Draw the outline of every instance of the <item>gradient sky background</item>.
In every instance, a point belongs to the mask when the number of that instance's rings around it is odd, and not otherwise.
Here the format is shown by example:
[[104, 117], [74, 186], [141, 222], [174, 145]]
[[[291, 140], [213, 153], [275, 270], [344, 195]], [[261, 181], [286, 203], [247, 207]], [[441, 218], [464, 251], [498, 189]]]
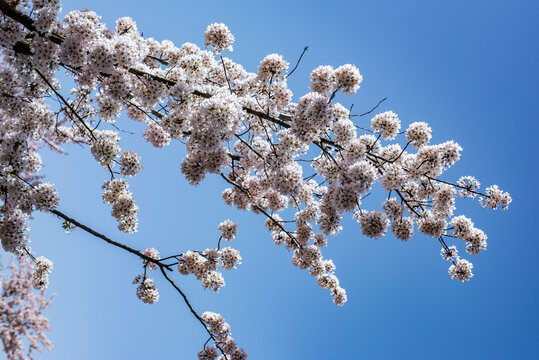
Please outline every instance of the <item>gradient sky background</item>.
[[[327, 290], [320, 289], [309, 274], [293, 266], [285, 249], [274, 245], [259, 216], [228, 208], [219, 197], [226, 185], [214, 175], [197, 188], [189, 186], [178, 169], [186, 150], [179, 142], [159, 151], [139, 137], [144, 127], [123, 117], [117, 124], [138, 134], [122, 136], [123, 148], [138, 150], [147, 168], [130, 182], [140, 213], [140, 231], [132, 237], [118, 232], [109, 207], [101, 203], [101, 185], [108, 176], [87, 151], [70, 145], [68, 157], [43, 151], [47, 180], [56, 183], [61, 195], [60, 210], [134, 248], [156, 247], [163, 255], [216, 246], [218, 222], [228, 218], [240, 223], [239, 237], [230, 244], [240, 250], [244, 260], [237, 270], [224, 273], [227, 284], [218, 295], [204, 290], [194, 278], [178, 276], [179, 282], [199, 313], [209, 310], [221, 313], [232, 326], [232, 334], [253, 359], [539, 359], [539, 281], [537, 220], [537, 159], [539, 55], [537, 21], [539, 7], [536, 1], [409, 1], [273, 2], [76, 0], [64, 2], [64, 11], [91, 7], [111, 27], [117, 17], [132, 16], [146, 37], [171, 40], [179, 45], [187, 41], [203, 46], [203, 33], [209, 23], [225, 22], [237, 38], [230, 57], [252, 72], [264, 56], [277, 51], [293, 64], [306, 44], [310, 47], [296, 73], [288, 80], [296, 99], [308, 91], [309, 72], [319, 65], [356, 64], [365, 78], [359, 93], [349, 99], [341, 95], [337, 100], [363, 113], [387, 96], [379, 111], [393, 110], [398, 113], [404, 128], [413, 121], [428, 121], [433, 129], [433, 143], [454, 139], [464, 148], [462, 160], [443, 177], [453, 181], [462, 175], [474, 175], [485, 185], [497, 184], [514, 198], [508, 212], [485, 210], [475, 200], [459, 200], [456, 213], [468, 215], [489, 235], [487, 251], [473, 258], [475, 277], [464, 285], [450, 279], [437, 241], [419, 235], [404, 244], [390, 235], [376, 241], [362, 236], [359, 226], [347, 217], [340, 235], [331, 239], [324, 256], [334, 259], [342, 285], [348, 290], [349, 302], [342, 308], [334, 305]], [[162, 298], [153, 306], [138, 301], [131, 281], [142, 269], [140, 260], [78, 230], [67, 236], [54, 216], [40, 213], [32, 223], [32, 247], [37, 254], [52, 258], [55, 267], [48, 292], [58, 294], [47, 314], [51, 321], [54, 350], [37, 355], [35, 359], [195, 359], [207, 336], [175, 292], [155, 273]], [[366, 208], [375, 208], [382, 201], [373, 197], [365, 200]], [[370, 118], [361, 118], [359, 125], [368, 125]]]

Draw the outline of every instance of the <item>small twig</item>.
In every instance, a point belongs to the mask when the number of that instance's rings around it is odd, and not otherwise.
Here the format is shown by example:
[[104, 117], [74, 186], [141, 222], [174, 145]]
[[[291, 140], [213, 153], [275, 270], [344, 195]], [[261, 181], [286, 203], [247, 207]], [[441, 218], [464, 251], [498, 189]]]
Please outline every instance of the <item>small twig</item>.
[[305, 46], [295, 66], [289, 74], [284, 77], [287, 78], [292, 75], [292, 74], [297, 68], [305, 53], [308, 49], [308, 46]]
[[91, 129], [75, 110], [72, 107], [67, 101], [53, 86], [48, 80], [38, 69], [34, 67], [34, 69], [36, 72], [48, 86], [65, 105], [69, 108], [72, 113], [85, 127], [89, 132], [91, 137], [95, 140], [97, 140], [93, 133]]
[[218, 245], [217, 250], [221, 250], [220, 249], [221, 244], [222, 236], [220, 236], [218, 241]]
[[380, 106], [381, 103], [388, 99], [387, 97], [379, 101], [378, 104], [369, 111], [362, 114], [356, 115], [358, 114], [352, 115], [349, 116], [351, 117], [359, 117], [364, 116], [371, 113]]
[[224, 74], [225, 78], [227, 82], [230, 93], [232, 94], [233, 92], [229, 79], [227, 74], [227, 70], [225, 65], [224, 60], [221, 54], [219, 54], [222, 66], [223, 66]]

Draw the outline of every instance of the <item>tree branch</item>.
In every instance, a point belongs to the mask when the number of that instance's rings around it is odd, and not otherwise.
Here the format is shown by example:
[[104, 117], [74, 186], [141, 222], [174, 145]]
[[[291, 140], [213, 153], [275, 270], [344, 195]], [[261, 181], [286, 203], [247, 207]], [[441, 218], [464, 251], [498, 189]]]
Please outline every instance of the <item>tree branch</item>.
[[303, 56], [308, 49], [308, 46], [305, 46], [295, 66], [291, 71], [285, 78], [287, 78], [292, 75], [292, 74], [297, 68]]
[[228, 357], [220, 346], [217, 340], [207, 327], [204, 321], [198, 313], [194, 309], [188, 300], [186, 296], [182, 291], [168, 275], [164, 270], [162, 266], [159, 267], [163, 275], [166, 279], [176, 290], [182, 297], [185, 303], [188, 307], [191, 312], [195, 317], [203, 326], [211, 338], [214, 342], [216, 346], [221, 352], [225, 358], [228, 360]]
[[114, 246], [118, 247], [131, 253], [145, 260], [153, 263], [161, 267], [166, 268], [169, 272], [174, 270], [169, 266], [161, 262], [146, 255], [141, 252], [121, 243], [117, 242], [85, 225], [63, 213], [53, 208], [50, 212], [63, 219], [71, 223], [89, 233], [94, 236], [101, 239], [106, 242]]

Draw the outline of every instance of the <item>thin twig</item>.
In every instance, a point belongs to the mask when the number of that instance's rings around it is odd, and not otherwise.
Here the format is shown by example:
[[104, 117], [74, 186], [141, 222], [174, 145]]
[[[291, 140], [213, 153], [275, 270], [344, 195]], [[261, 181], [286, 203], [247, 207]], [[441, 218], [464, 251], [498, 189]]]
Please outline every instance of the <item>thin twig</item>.
[[292, 74], [297, 68], [303, 56], [308, 49], [308, 46], [305, 46], [295, 66], [290, 73], [285, 76], [285, 78], [287, 78], [292, 75]]
[[185, 303], [188, 307], [191, 312], [195, 317], [203, 326], [209, 335], [213, 340], [216, 346], [221, 352], [226, 359], [228, 359], [225, 353], [220, 346], [217, 340], [207, 327], [204, 321], [198, 313], [194, 309], [184, 293], [168, 275], [164, 270], [163, 267], [160, 267], [161, 272], [166, 279], [177, 291], [182, 297]]
[[352, 115], [349, 116], [351, 117], [359, 117], [364, 116], [371, 113], [380, 106], [381, 103], [388, 99], [387, 97], [379, 101], [378, 104], [369, 111], [362, 114], [356, 115], [358, 114]]

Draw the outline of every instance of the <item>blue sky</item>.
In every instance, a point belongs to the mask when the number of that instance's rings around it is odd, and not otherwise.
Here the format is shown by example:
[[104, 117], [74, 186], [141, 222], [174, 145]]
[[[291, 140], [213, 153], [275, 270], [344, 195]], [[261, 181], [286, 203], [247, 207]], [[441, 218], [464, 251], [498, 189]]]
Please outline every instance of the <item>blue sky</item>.
[[[178, 169], [186, 150], [179, 142], [159, 151], [139, 137], [143, 127], [122, 117], [118, 125], [138, 134], [122, 136], [123, 148], [138, 150], [147, 168], [130, 183], [140, 210], [140, 231], [135, 235], [120, 234], [107, 206], [101, 203], [101, 186], [107, 175], [86, 150], [68, 146], [69, 157], [43, 152], [47, 180], [56, 183], [62, 197], [59, 209], [110, 236], [140, 250], [152, 246], [167, 254], [216, 246], [218, 223], [227, 218], [240, 223], [239, 236], [231, 245], [240, 250], [244, 260], [239, 269], [224, 274], [227, 284], [218, 295], [204, 290], [192, 276], [177, 278], [198, 311], [218, 311], [229, 321], [234, 337], [253, 359], [480, 359], [539, 358], [539, 288], [537, 219], [537, 92], [539, 55], [537, 21], [539, 7], [534, 1], [347, 1], [200, 2], [75, 0], [64, 2], [64, 10], [90, 8], [100, 14], [109, 26], [120, 16], [132, 16], [146, 37], [172, 40], [178, 45], [189, 40], [202, 46], [204, 29], [212, 22], [225, 22], [237, 38], [231, 58], [253, 72], [264, 55], [277, 52], [293, 64], [306, 44], [310, 47], [296, 73], [288, 80], [296, 99], [307, 92], [309, 72], [319, 65], [356, 64], [365, 78], [357, 95], [336, 99], [363, 112], [388, 96], [380, 110], [395, 110], [405, 125], [418, 120], [431, 123], [434, 143], [454, 139], [464, 148], [462, 160], [444, 176], [451, 181], [463, 175], [475, 175], [484, 185], [497, 184], [512, 195], [514, 201], [507, 212], [484, 210], [475, 200], [458, 201], [456, 214], [466, 214], [489, 235], [488, 250], [473, 258], [475, 277], [465, 285], [450, 279], [437, 241], [419, 235], [404, 244], [390, 236], [375, 241], [362, 236], [358, 225], [350, 219], [343, 221], [344, 231], [331, 240], [324, 255], [334, 260], [342, 285], [348, 290], [349, 302], [342, 308], [335, 307], [328, 292], [319, 288], [312, 277], [290, 264], [290, 254], [273, 244], [260, 217], [228, 208], [219, 197], [225, 183], [212, 176], [197, 188], [189, 186]], [[51, 321], [54, 350], [38, 355], [35, 359], [193, 359], [207, 337], [176, 293], [155, 274], [162, 299], [153, 307], [137, 300], [131, 280], [141, 271], [140, 260], [78, 230], [67, 236], [54, 216], [40, 213], [32, 223], [32, 247], [37, 254], [51, 258], [55, 264], [49, 292], [58, 294], [47, 314]], [[380, 199], [371, 198], [366, 207], [377, 208]]]

